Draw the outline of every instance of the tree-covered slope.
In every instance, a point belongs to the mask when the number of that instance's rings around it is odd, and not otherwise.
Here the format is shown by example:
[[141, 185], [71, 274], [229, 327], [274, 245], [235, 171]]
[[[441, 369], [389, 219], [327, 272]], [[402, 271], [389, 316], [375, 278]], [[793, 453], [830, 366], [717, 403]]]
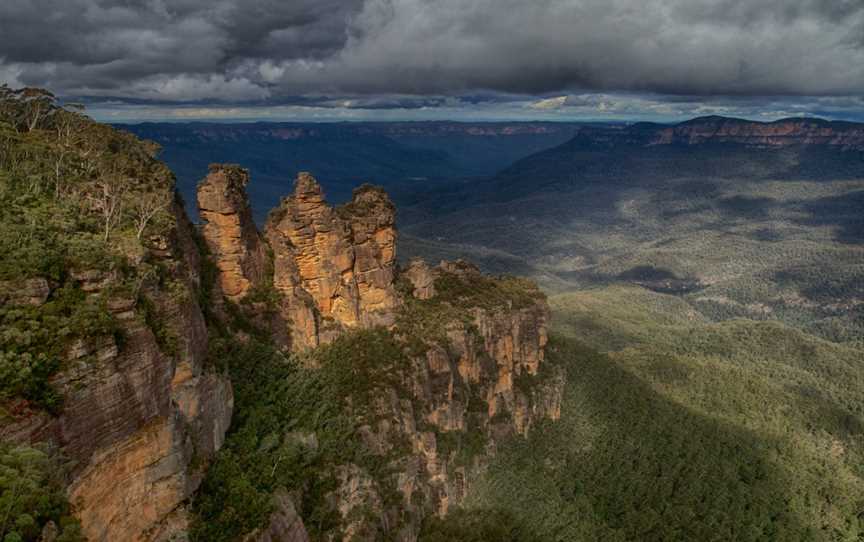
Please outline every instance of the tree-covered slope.
[[552, 297], [556, 333], [548, 352], [567, 367], [568, 376], [561, 421], [537, 429], [526, 442], [511, 442], [493, 462], [485, 478], [466, 501], [466, 512], [498, 509], [514, 518], [520, 529], [548, 540], [859, 540], [864, 532], [860, 510], [864, 499], [864, 362], [863, 349], [831, 343], [780, 324], [742, 320], [710, 324], [678, 298], [634, 287], [613, 287]]
[[0, 495], [6, 510], [0, 518], [0, 532], [5, 540], [47, 540], [59, 533], [65, 541], [80, 536], [93, 540], [156, 538], [184, 520], [177, 508], [196, 490], [202, 469], [220, 443], [231, 416], [231, 385], [205, 361], [209, 331], [199, 304], [200, 258], [192, 229], [175, 195], [173, 174], [155, 158], [156, 146], [91, 120], [73, 106], [61, 107], [50, 93], [37, 89], [12, 90], [3, 85], [0, 89], [0, 311], [0, 433], [3, 467]]
[[[640, 284], [655, 291], [680, 293], [701, 314], [716, 321], [732, 318], [778, 320], [831, 340], [848, 341], [863, 339], [861, 286], [864, 282], [864, 168], [860, 147], [861, 125], [791, 121], [780, 130], [773, 124], [718, 120], [720, 127], [732, 122], [724, 136], [710, 119], [677, 125], [583, 130], [570, 142], [524, 159], [487, 182], [424, 200], [403, 213], [411, 218], [404, 228], [410, 241], [403, 256], [466, 255], [497, 271], [510, 269], [534, 277], [550, 290], [559, 292], [608, 284]], [[756, 131], [758, 137], [733, 136], [740, 132]], [[823, 136], [807, 137], [809, 129]]]

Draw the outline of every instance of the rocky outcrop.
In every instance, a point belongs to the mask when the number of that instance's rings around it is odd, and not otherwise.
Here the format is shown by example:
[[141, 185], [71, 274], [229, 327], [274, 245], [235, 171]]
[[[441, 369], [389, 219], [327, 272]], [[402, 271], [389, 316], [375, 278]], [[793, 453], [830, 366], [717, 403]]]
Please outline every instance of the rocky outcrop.
[[32, 278], [21, 281], [0, 281], [0, 303], [8, 303], [16, 305], [40, 305], [46, 302], [51, 291], [51, 286], [48, 280], [44, 278]]
[[64, 398], [63, 410], [57, 417], [37, 412], [25, 412], [0, 430], [0, 436], [21, 441], [50, 441], [71, 464], [69, 499], [89, 541], [125, 541], [168, 540], [188, 522], [182, 506], [200, 484], [208, 458], [221, 446], [232, 416], [232, 390], [229, 380], [209, 370], [206, 361], [208, 333], [200, 307], [194, 302], [199, 275], [191, 227], [179, 207], [174, 208], [177, 225], [170, 239], [153, 239], [151, 255], [167, 270], [172, 289], [163, 288], [156, 284], [143, 284], [142, 294], [174, 337], [173, 348], [161, 343], [148, 322], [142, 302], [113, 292], [118, 278], [98, 270], [71, 273], [86, 294], [104, 299], [118, 326], [119, 334], [85, 338], [70, 345], [64, 369], [52, 378], [51, 384]]
[[352, 202], [335, 209], [326, 203], [321, 187], [309, 173], [301, 173], [297, 178], [293, 195], [283, 199], [279, 207], [270, 213], [265, 230], [276, 259], [286, 263], [289, 269], [275, 287], [293, 296], [299, 287], [310, 296], [325, 326], [344, 328], [373, 325], [384, 322], [397, 303], [393, 281], [395, 266], [395, 209], [383, 190], [368, 186], [355, 190]]
[[309, 542], [310, 539], [302, 519], [297, 512], [293, 499], [284, 489], [280, 489], [273, 496], [275, 511], [271, 516], [268, 525], [264, 528], [251, 533], [244, 538], [244, 542]]
[[259, 233], [254, 223], [245, 187], [249, 180], [248, 171], [235, 165], [221, 164], [212, 164], [208, 175], [199, 185], [197, 195], [199, 214], [204, 222], [203, 234], [219, 272], [219, 284], [223, 295], [233, 301], [241, 300], [254, 285], [262, 283], [265, 279], [267, 256]]
[[[448, 441], [476, 439], [477, 433], [485, 435], [487, 444], [493, 449], [500, 437], [515, 434], [525, 435], [535, 421], [559, 418], [564, 378], [556, 369], [544, 366], [549, 309], [544, 296], [535, 289], [529, 289], [518, 307], [510, 301], [472, 306], [471, 299], [436, 300], [434, 292], [428, 299], [432, 302], [457, 305], [460, 309], [444, 324], [445, 336], [444, 341], [430, 342], [423, 358], [416, 360], [418, 367], [413, 385], [414, 405], [421, 405], [414, 424], [402, 423], [415, 451], [421, 459], [438, 513], [445, 513], [448, 507], [461, 501], [467, 490], [471, 472], [478, 469], [486, 449], [475, 450], [472, 462], [460, 464], [457, 452], [447, 447]], [[425, 276], [429, 272], [436, 280], [459, 281], [470, 291], [476, 281], [490, 281], [474, 267], [461, 262], [443, 262], [438, 267], [417, 274], [421, 264], [413, 264], [408, 272]], [[420, 298], [427, 296], [431, 288], [425, 279], [414, 283], [414, 296]], [[419, 488], [419, 479], [413, 483]]]
[[432, 298], [435, 294], [434, 284], [435, 276], [428, 264], [423, 259], [415, 259], [410, 262], [408, 268], [401, 274], [411, 283], [412, 289], [412, 294], [415, 298], [423, 300]]
[[348, 223], [352, 236], [352, 244], [354, 255], [353, 275], [357, 284], [358, 295], [357, 304], [361, 322], [367, 325], [387, 322], [387, 314], [397, 306], [397, 299], [394, 285], [394, 276], [396, 261], [396, 245], [395, 208], [383, 189], [369, 185], [364, 185], [354, 190], [351, 202], [339, 208], [337, 213]]
[[[421, 343], [412, 348], [411, 366], [403, 372], [403, 387], [393, 387], [377, 399], [375, 420], [360, 431], [366, 448], [383, 457], [396, 457], [392, 464], [395, 480], [390, 481], [402, 497], [402, 504], [387, 508], [375, 494], [385, 482], [377, 479], [378, 487], [354, 467], [340, 471], [339, 492], [352, 488], [357, 507], [373, 510], [372, 519], [362, 520], [342, 510], [344, 517], [355, 517], [352, 527], [358, 534], [354, 540], [374, 540], [386, 533], [398, 540], [416, 540], [420, 518], [430, 514], [446, 514], [449, 508], [461, 502], [503, 437], [526, 434], [538, 420], [559, 418], [563, 387], [563, 373], [544, 364], [549, 310], [543, 295], [528, 283], [509, 284], [483, 276], [476, 268], [463, 262], [443, 263], [433, 269], [417, 260], [401, 275], [412, 284], [411, 297], [402, 308], [393, 331], [404, 340], [418, 339]], [[506, 295], [523, 287], [517, 298]], [[407, 442], [408, 452], [397, 452]], [[427, 314], [430, 321], [416, 321]], [[452, 292], [466, 292], [465, 297]]]
[[[270, 325], [275, 339], [286, 348], [299, 350], [330, 341], [344, 329], [391, 323], [398, 300], [394, 285], [395, 259], [395, 209], [383, 190], [367, 185], [357, 189], [351, 202], [336, 209], [327, 204], [320, 186], [311, 175], [302, 172], [297, 179], [294, 192], [270, 213], [263, 238], [253, 223], [245, 190], [249, 175], [239, 167], [213, 165], [209, 175], [199, 186], [198, 198], [201, 215], [205, 221], [204, 235], [219, 271], [219, 283], [224, 296], [235, 301], [241, 299], [256, 285], [272, 286], [278, 296], [278, 316]], [[268, 257], [264, 239], [272, 254], [272, 262]]]

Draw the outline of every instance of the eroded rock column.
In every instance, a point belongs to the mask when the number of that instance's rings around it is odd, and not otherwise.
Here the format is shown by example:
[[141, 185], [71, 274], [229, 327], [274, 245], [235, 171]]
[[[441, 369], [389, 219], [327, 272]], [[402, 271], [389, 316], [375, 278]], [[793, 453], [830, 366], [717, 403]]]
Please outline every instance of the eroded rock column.
[[233, 302], [243, 298], [253, 286], [264, 282], [267, 265], [267, 255], [259, 233], [254, 223], [246, 189], [249, 178], [248, 171], [235, 165], [221, 164], [212, 164], [208, 176], [199, 184], [197, 194], [199, 213], [204, 222], [203, 234], [219, 272], [219, 285], [224, 296]]

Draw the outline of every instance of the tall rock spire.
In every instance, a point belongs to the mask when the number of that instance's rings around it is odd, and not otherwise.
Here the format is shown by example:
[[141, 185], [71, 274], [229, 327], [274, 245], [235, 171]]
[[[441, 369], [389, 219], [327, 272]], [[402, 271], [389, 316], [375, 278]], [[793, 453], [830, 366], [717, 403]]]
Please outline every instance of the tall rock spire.
[[[396, 248], [395, 208], [382, 189], [366, 185], [355, 190], [352, 201], [335, 209], [327, 203], [320, 185], [309, 173], [299, 173], [293, 194], [283, 199], [279, 207], [271, 211], [262, 237], [255, 226], [246, 192], [248, 172], [236, 166], [212, 165], [208, 176], [200, 183], [197, 196], [201, 218], [205, 221], [204, 235], [219, 271], [219, 283], [224, 296], [233, 302], [242, 299], [255, 284], [271, 284], [279, 295], [280, 329], [274, 329], [274, 336], [282, 343], [294, 349], [316, 346], [333, 338], [343, 329], [391, 323], [398, 300], [394, 284]], [[272, 266], [266, 248], [267, 244], [272, 251]]]
[[203, 234], [219, 272], [219, 285], [224, 296], [233, 302], [243, 298], [253, 286], [264, 282], [267, 265], [267, 254], [259, 232], [254, 223], [246, 189], [249, 178], [248, 171], [235, 165], [223, 164], [211, 164], [209, 174], [199, 185], [197, 195], [199, 214], [204, 221]]
[[310, 295], [327, 327], [355, 327], [387, 322], [397, 302], [394, 286], [395, 252], [395, 209], [384, 191], [367, 185], [355, 190], [353, 201], [337, 209], [329, 206], [317, 181], [309, 173], [299, 173], [293, 195], [285, 198], [269, 217], [265, 231], [277, 260], [294, 261], [299, 286]]

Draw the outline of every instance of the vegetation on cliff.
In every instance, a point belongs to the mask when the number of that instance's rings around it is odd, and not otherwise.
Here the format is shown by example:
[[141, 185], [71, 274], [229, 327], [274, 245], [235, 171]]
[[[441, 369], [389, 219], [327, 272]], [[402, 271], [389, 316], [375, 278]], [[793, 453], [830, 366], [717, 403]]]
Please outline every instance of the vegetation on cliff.
[[[387, 330], [378, 328], [348, 333], [303, 357], [287, 356], [265, 342], [253, 340], [245, 344], [223, 339], [215, 344], [214, 359], [223, 360], [234, 385], [235, 415], [226, 443], [211, 466], [194, 506], [197, 517], [192, 533], [195, 540], [207, 541], [234, 540], [266, 524], [273, 509], [272, 497], [280, 487], [293, 493], [307, 530], [315, 537], [338, 532], [342, 520], [330, 495], [337, 487], [336, 468], [351, 463], [365, 469], [380, 484], [396, 484], [387, 471], [388, 457], [375, 454], [364, 445], [359, 431], [362, 424], [373, 422], [375, 393], [387, 390], [409, 362]], [[392, 486], [383, 496], [401, 499]]]
[[0, 442], [0, 539], [4, 542], [18, 542], [46, 540], [43, 535], [53, 534], [55, 542], [80, 542], [84, 540], [77, 521], [71, 516], [64, 492], [64, 468], [55, 452], [27, 446], [16, 446]]
[[680, 298], [633, 287], [616, 287], [551, 297], [556, 332], [546, 354], [567, 368], [568, 379], [560, 421], [536, 429], [526, 441], [515, 440], [503, 447], [464, 504], [467, 510], [501, 509], [543, 540], [859, 540], [864, 532], [860, 511], [864, 496], [864, 413], [862, 349], [823, 340], [778, 323], [738, 321], [717, 324], [697, 317]]
[[[0, 85], [0, 256], [0, 432], [4, 441], [0, 451], [4, 480], [0, 480], [6, 541], [46, 539], [72, 540], [78, 532], [65, 516], [69, 514], [68, 495], [88, 539], [137, 538], [190, 493], [197, 482], [188, 468], [190, 442], [205, 456], [221, 441], [219, 426], [230, 420], [230, 386], [212, 374], [201, 376], [198, 351], [207, 338], [195, 306], [183, 306], [194, 295], [195, 255], [180, 248], [181, 203], [175, 199], [172, 173], [154, 157], [158, 147], [90, 119], [74, 106], [61, 107], [50, 93], [36, 89], [13, 90]], [[172, 390], [172, 379], [181, 360], [185, 370]], [[203, 405], [204, 414], [186, 409], [190, 404]], [[123, 483], [103, 483], [111, 475], [122, 477]], [[169, 437], [149, 440], [154, 433]]]
[[[440, 274], [441, 296], [423, 300], [412, 297], [409, 284], [402, 284], [402, 303], [392, 330], [382, 327], [345, 331], [330, 343], [296, 354], [281, 352], [249, 315], [256, 309], [244, 301], [229, 310], [229, 327], [242, 329], [249, 338], [243, 343], [226, 337], [216, 342], [210, 359], [221, 360], [235, 387], [235, 416], [225, 444], [208, 470], [207, 477], [194, 502], [195, 521], [192, 533], [195, 540], [233, 540], [266, 526], [277, 504], [274, 495], [288, 491], [312, 538], [344, 535], [347, 527], [357, 539], [386, 539], [396, 536], [399, 528], [433, 514], [437, 504], [429, 498], [429, 489], [401, 487], [399, 481], [411, 460], [412, 444], [400, 424], [417, 424], [415, 431], [425, 431], [437, 452], [437, 461], [462, 469], [471, 467], [487, 450], [490, 429], [476, 420], [488, 418], [486, 397], [480, 395], [481, 384], [453, 383], [454, 400], [468, 404], [468, 422], [464, 430], [442, 430], [426, 417], [434, 408], [417, 395], [416, 386], [430, 385], [425, 356], [429, 347], [452, 348], [447, 341], [447, 325], [466, 326], [469, 340], [483, 344], [471, 318], [471, 310], [503, 311], [534, 307], [544, 299], [532, 284], [509, 278], [489, 279], [470, 267]], [[338, 496], [346, 466], [357, 469], [371, 481], [379, 498], [346, 507], [356, 497]], [[513, 530], [516, 524], [495, 524], [485, 520], [464, 531], [478, 539]], [[456, 519], [425, 524], [423, 533], [432, 541], [448, 535], [463, 516], [456, 514]], [[512, 423], [506, 410], [499, 411], [499, 430]], [[548, 374], [533, 377], [538, 388]], [[529, 398], [533, 390], [522, 390]]]
[[77, 339], [113, 334], [116, 328], [106, 307], [106, 295], [87, 295], [81, 290], [85, 273], [96, 271], [114, 278], [112, 287], [135, 297], [158, 270], [142, 260], [146, 243], [172, 225], [173, 177], [164, 165], [154, 159], [156, 147], [127, 134], [90, 120], [73, 107], [61, 108], [47, 92], [33, 89], [14, 91], [4, 86], [0, 88], [0, 198], [4, 203], [0, 208], [0, 334], [0, 402], [20, 398], [53, 410], [59, 409], [60, 399], [47, 383], [51, 376], [61, 368], [66, 350]]

